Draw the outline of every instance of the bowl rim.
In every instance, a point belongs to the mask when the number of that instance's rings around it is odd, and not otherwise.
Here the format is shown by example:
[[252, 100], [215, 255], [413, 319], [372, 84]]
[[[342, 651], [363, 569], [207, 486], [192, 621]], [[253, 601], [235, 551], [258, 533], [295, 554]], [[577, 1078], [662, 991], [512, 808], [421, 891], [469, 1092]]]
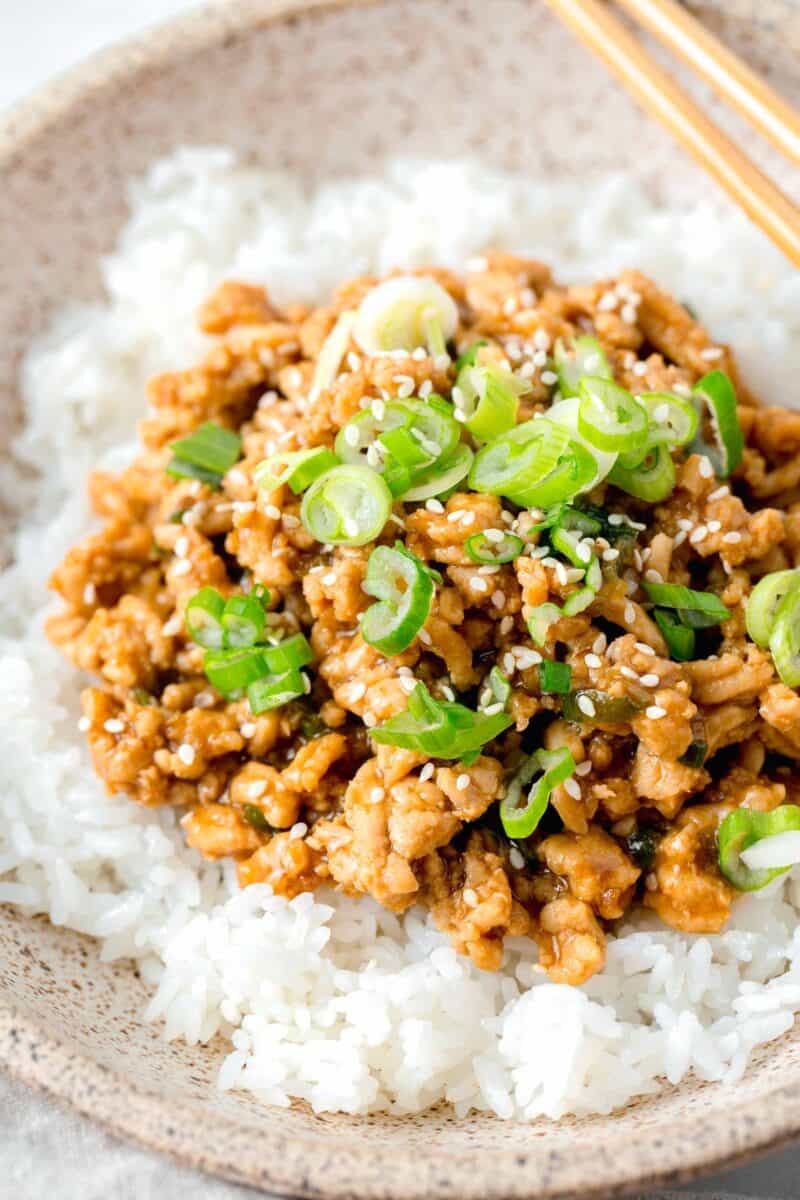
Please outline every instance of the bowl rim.
[[[731, 1106], [718, 1116], [714, 1151], [708, 1153], [709, 1140], [658, 1139], [657, 1146], [620, 1158], [603, 1155], [601, 1147], [557, 1159], [559, 1176], [528, 1161], [528, 1183], [511, 1187], [505, 1171], [476, 1172], [473, 1154], [455, 1155], [436, 1144], [438, 1160], [447, 1159], [448, 1177], [424, 1169], [424, 1158], [414, 1146], [384, 1148], [379, 1142], [337, 1137], [337, 1170], [331, 1170], [331, 1146], [303, 1132], [274, 1135], [272, 1154], [268, 1127], [262, 1133], [262, 1167], [236, 1155], [237, 1122], [227, 1115], [213, 1114], [214, 1127], [231, 1135], [206, 1139], [194, 1105], [178, 1112], [170, 1100], [144, 1088], [14, 1007], [0, 1007], [0, 1065], [18, 1080], [85, 1115], [112, 1134], [170, 1156], [184, 1164], [236, 1182], [288, 1195], [341, 1200], [503, 1200], [509, 1196], [565, 1200], [579, 1193], [583, 1200], [599, 1200], [655, 1187], [677, 1185], [714, 1170], [727, 1169], [780, 1148], [800, 1136], [800, 1116], [792, 1083], [767, 1088], [756, 1111], [749, 1111], [731, 1095]], [[240, 0], [234, 5], [217, 0], [148, 27], [82, 59], [0, 113], [0, 174], [10, 170], [27, 149], [87, 96], [139, 79], [254, 29], [337, 10], [380, 5], [393, 0]], [[365, 1179], [357, 1170], [367, 1156], [380, 1167]], [[525, 1153], [517, 1159], [517, 1175], [525, 1173]], [[305, 1170], [299, 1179], [296, 1167], [301, 1155]]]

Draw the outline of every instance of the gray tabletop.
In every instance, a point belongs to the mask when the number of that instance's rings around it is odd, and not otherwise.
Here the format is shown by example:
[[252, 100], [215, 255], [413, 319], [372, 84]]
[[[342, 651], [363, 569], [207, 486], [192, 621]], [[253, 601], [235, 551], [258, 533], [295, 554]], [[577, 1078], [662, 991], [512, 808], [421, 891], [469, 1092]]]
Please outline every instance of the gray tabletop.
[[[168, 1200], [189, 1195], [195, 1200], [245, 1200], [255, 1194], [250, 1190], [214, 1180], [147, 1151], [112, 1138], [86, 1120], [37, 1095], [0, 1073], [0, 1193], [23, 1200], [43, 1200], [56, 1192], [61, 1200]], [[193, 7], [196, 0], [136, 0], [135, 5], [109, 0], [26, 0], [22, 5], [0, 0], [0, 109], [93, 50], [153, 22]], [[762, 1200], [796, 1200], [800, 1195], [800, 1147], [694, 1185], [683, 1193], [724, 1196], [727, 1200], [736, 1195], [758, 1197]]]

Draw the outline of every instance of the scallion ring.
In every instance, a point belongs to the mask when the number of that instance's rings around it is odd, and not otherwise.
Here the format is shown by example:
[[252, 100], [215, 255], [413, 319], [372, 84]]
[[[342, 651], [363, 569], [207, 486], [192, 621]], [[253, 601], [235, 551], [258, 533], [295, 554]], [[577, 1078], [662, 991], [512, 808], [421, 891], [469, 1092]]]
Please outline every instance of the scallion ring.
[[192, 596], [186, 605], [185, 616], [185, 624], [188, 635], [196, 644], [206, 649], [217, 650], [223, 648], [224, 636], [222, 618], [225, 607], [225, 599], [214, 587], [204, 587]]
[[483, 363], [462, 368], [458, 375], [454, 394], [456, 414], [477, 441], [488, 442], [516, 425], [520, 397], [531, 390], [530, 383], [495, 363]]
[[675, 485], [675, 468], [668, 447], [663, 444], [649, 448], [644, 458], [638, 465], [627, 468], [618, 462], [608, 476], [608, 481], [617, 487], [638, 499], [651, 503], [655, 503], [665, 499], [670, 495]]
[[578, 431], [592, 446], [607, 452], [632, 451], [645, 443], [648, 424], [647, 410], [628, 391], [610, 380], [596, 377], [583, 376], [579, 385]]
[[717, 835], [720, 872], [739, 891], [758, 891], [800, 861], [800, 805], [782, 805], [768, 813], [742, 807], [728, 814], [720, 825]]
[[560, 393], [563, 398], [578, 396], [580, 380], [587, 375], [611, 380], [613, 376], [609, 362], [598, 340], [588, 335], [581, 335], [567, 345], [560, 339], [556, 340], [553, 356], [553, 363], [558, 379]]
[[430, 571], [414, 554], [399, 545], [394, 548], [383, 546], [376, 547], [370, 555], [363, 585], [364, 591], [378, 599], [378, 603], [371, 605], [361, 617], [360, 625], [362, 638], [385, 655], [399, 654], [410, 646], [428, 618], [435, 588]]
[[474, 562], [484, 564], [503, 564], [511, 562], [521, 554], [524, 548], [523, 539], [514, 534], [498, 530], [488, 530], [470, 536], [465, 543], [465, 550], [469, 558]]
[[250, 683], [247, 689], [248, 700], [251, 711], [254, 715], [282, 706], [306, 694], [308, 690], [308, 680], [299, 670], [291, 669], [280, 675], [266, 675]]
[[699, 413], [706, 416], [710, 425], [713, 445], [706, 441], [702, 429], [691, 443], [690, 450], [695, 453], [707, 455], [717, 475], [724, 478], [733, 473], [741, 462], [744, 446], [744, 438], [738, 419], [736, 394], [730, 378], [722, 370], [714, 370], [705, 375], [694, 387], [692, 396]]
[[254, 479], [258, 487], [268, 495], [282, 485], [288, 485], [295, 494], [305, 491], [316, 478], [338, 464], [338, 458], [326, 447], [315, 447], [310, 449], [276, 454], [258, 464], [254, 472]]
[[457, 486], [469, 473], [474, 460], [474, 453], [465, 443], [460, 442], [453, 453], [445, 460], [436, 463], [415, 475], [413, 484], [403, 495], [403, 502], [415, 502], [442, 496]]
[[800, 568], [770, 572], [756, 584], [747, 600], [746, 607], [746, 622], [747, 632], [752, 641], [763, 648], [767, 648], [774, 628], [776, 614], [786, 596], [791, 592], [798, 592], [798, 598], [800, 602]]
[[503, 732], [514, 720], [509, 714], [502, 712], [488, 714], [474, 711], [459, 703], [435, 700], [422, 682], [418, 682], [409, 697], [407, 709], [380, 725], [367, 730], [374, 742], [418, 751], [432, 757], [459, 759], [476, 751]]
[[305, 494], [301, 508], [301, 520], [307, 531], [322, 544], [362, 545], [374, 540], [379, 536], [391, 512], [392, 496], [386, 484], [380, 476], [367, 467], [343, 465], [334, 468], [317, 478]]
[[[500, 818], [505, 832], [512, 840], [529, 838], [537, 828], [547, 808], [552, 793], [556, 787], [563, 783], [574, 773], [576, 766], [574, 759], [568, 748], [562, 747], [552, 751], [540, 750], [534, 753], [510, 781], [506, 794], [500, 804]], [[529, 785], [540, 771], [542, 775], [532, 786], [524, 804], [520, 803], [523, 789]]]
[[251, 646], [261, 639], [264, 628], [266, 617], [263, 605], [254, 594], [232, 596], [227, 600], [221, 620], [224, 636], [224, 643], [228, 648], [237, 649]]
[[419, 347], [425, 347], [435, 354], [439, 345], [430, 345], [430, 327], [433, 320], [438, 322], [439, 335], [445, 342], [453, 338], [458, 324], [458, 308], [449, 293], [432, 278], [421, 276], [398, 276], [379, 284], [369, 291], [359, 307], [352, 334], [362, 350], [369, 354], [378, 354], [400, 349], [411, 351]]
[[712, 627], [726, 620], [731, 616], [731, 612], [714, 593], [697, 591], [681, 585], [643, 581], [641, 585], [652, 602], [662, 608], [677, 610], [680, 621], [694, 629]]

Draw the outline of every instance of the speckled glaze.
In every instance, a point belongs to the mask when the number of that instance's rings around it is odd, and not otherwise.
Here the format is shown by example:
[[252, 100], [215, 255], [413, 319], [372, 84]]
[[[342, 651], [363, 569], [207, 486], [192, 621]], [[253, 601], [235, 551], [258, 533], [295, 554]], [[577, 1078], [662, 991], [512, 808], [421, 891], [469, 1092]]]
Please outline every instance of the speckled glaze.
[[[717, 196], [716, 189], [629, 100], [549, 14], [540, 0], [238, 0], [203, 11], [98, 57], [40, 92], [0, 124], [0, 412], [5, 433], [18, 418], [16, 378], [20, 354], [55, 305], [98, 294], [97, 255], [109, 248], [125, 214], [125, 179], [180, 142], [229, 143], [250, 159], [293, 170], [310, 183], [338, 174], [377, 169], [385, 153], [414, 152], [452, 157], [474, 152], [499, 165], [591, 180], [594, 171], [622, 167], [670, 200]], [[677, 1181], [778, 1145], [800, 1132], [800, 1030], [767, 1049], [735, 1091], [698, 1083], [666, 1091], [611, 1116], [522, 1127], [481, 1116], [457, 1121], [446, 1108], [413, 1118], [315, 1116], [306, 1109], [272, 1110], [243, 1095], [219, 1094], [212, 1083], [225, 1046], [167, 1045], [141, 1018], [147, 990], [129, 966], [103, 964], [89, 939], [0, 909], [0, 1060], [25, 1081], [70, 1102], [110, 1129], [226, 1177], [291, 1195], [388, 1200], [601, 1197]], [[800, 101], [800, 9], [784, 0], [709, 0], [694, 6], [732, 45], [794, 101]], [[789, 191], [799, 194], [798, 178], [737, 125], [730, 126]]]

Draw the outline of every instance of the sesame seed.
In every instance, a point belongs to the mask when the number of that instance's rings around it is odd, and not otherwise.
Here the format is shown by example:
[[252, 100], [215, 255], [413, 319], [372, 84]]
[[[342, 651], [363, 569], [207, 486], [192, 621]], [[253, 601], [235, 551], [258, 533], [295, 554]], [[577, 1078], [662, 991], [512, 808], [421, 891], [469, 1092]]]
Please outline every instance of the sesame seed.
[[419, 630], [418, 636], [420, 640], [426, 645], [432, 645], [432, 640], [431, 635], [424, 628]]
[[713, 477], [714, 473], [713, 467], [708, 457], [703, 455], [700, 458], [698, 466], [698, 470], [701, 477], [708, 479]]
[[240, 731], [243, 737], [250, 738], [255, 735], [257, 728], [255, 723], [249, 722], [244, 724], [240, 727]]
[[585, 665], [591, 669], [599, 669], [602, 665], [602, 659], [596, 654], [590, 653], [585, 656]]
[[662, 718], [667, 715], [665, 709], [659, 705], [650, 705], [645, 710], [645, 714], [647, 718], [654, 720]]
[[535, 348], [539, 351], [548, 351], [551, 345], [551, 338], [549, 333], [545, 329], [539, 328], [534, 331], [532, 338], [532, 342]]
[[462, 894], [465, 905], [472, 908], [476, 907], [478, 903], [478, 896], [475, 890], [471, 888], [465, 888]]
[[654, 673], [648, 673], [641, 676], [640, 679], [641, 684], [646, 687], [656, 687], [660, 684], [660, 679], [658, 675]]
[[707, 347], [700, 352], [700, 356], [704, 359], [710, 361], [715, 361], [722, 357], [724, 352], [720, 347]]
[[371, 411], [374, 418], [378, 421], [384, 420], [385, 412], [385, 403], [380, 399], [374, 399], [371, 404]]
[[639, 683], [639, 677], [637, 672], [633, 669], [624, 664], [620, 666], [620, 673], [626, 678]]
[[179, 559], [172, 569], [173, 576], [183, 576], [187, 574], [191, 571], [191, 562], [187, 559]]
[[691, 532], [694, 523], [688, 518], [678, 518], [677, 525], [680, 530], [687, 532]]
[[478, 575], [473, 575], [470, 580], [470, 586], [472, 590], [482, 593], [486, 593], [489, 589], [489, 585], [486, 579]]
[[363, 714], [362, 719], [365, 726], [369, 728], [374, 727], [377, 723], [377, 719], [372, 712], [367, 711]]
[[606, 562], [614, 562], [619, 556], [619, 550], [615, 548], [608, 548], [602, 552], [602, 559]]
[[105, 721], [103, 727], [105, 731], [114, 734], [123, 732], [124, 728], [124, 724], [120, 719], [113, 718]]
[[281, 511], [279, 507], [273, 504], [267, 504], [264, 509], [265, 515], [271, 519], [276, 520], [280, 520], [281, 516]]
[[698, 525], [689, 536], [689, 542], [694, 545], [698, 544], [704, 540], [708, 533], [708, 528], [704, 525]]
[[304, 822], [299, 822], [292, 826], [289, 834], [290, 840], [299, 840], [303, 838], [308, 831], [308, 825]]
[[546, 370], [541, 373], [541, 379], [542, 383], [548, 386], [555, 384], [558, 380], [558, 376], [553, 372], [549, 370]]
[[485, 564], [478, 568], [478, 574], [484, 576], [490, 576], [499, 573], [501, 569], [500, 564]]
[[385, 797], [385, 788], [378, 786], [371, 788], [370, 795], [370, 800], [372, 804], [377, 804], [383, 801]]
[[642, 377], [647, 374], [648, 367], [647, 363], [643, 361], [636, 361], [631, 368], [633, 374], [638, 377]]
[[592, 765], [591, 761], [587, 760], [578, 764], [575, 769], [575, 774], [582, 777], [590, 773], [592, 769]]
[[638, 641], [634, 643], [635, 647], [640, 653], [650, 657], [656, 657], [656, 652], [650, 645]]
[[461, 520], [461, 524], [466, 527], [468, 527], [475, 523], [475, 512], [468, 511], [463, 514]]
[[644, 574], [644, 579], [649, 582], [658, 583], [663, 582], [663, 578], [660, 572], [653, 568], [647, 569]]
[[673, 541], [673, 545], [675, 549], [685, 542], [687, 538], [687, 534], [684, 530], [679, 530], [674, 536]]
[[506, 600], [506, 594], [501, 590], [495, 590], [491, 597], [491, 602], [496, 608], [501, 609], [504, 607]]
[[77, 723], [77, 727], [80, 732], [86, 732], [90, 727], [91, 723], [88, 717], [82, 716]]
[[454, 523], [460, 521], [466, 514], [466, 510], [462, 509], [457, 509], [447, 513], [447, 521], [450, 523]]
[[357, 681], [350, 686], [349, 691], [349, 702], [352, 703], [356, 702], [362, 698], [366, 692], [366, 686], [362, 681]]
[[636, 619], [636, 611], [634, 605], [630, 603], [626, 603], [623, 612], [624, 621], [629, 624], [633, 623]]
[[590, 697], [585, 695], [578, 696], [577, 705], [581, 712], [590, 717], [595, 717], [596, 713], [596, 709], [594, 703]]
[[601, 633], [596, 638], [592, 645], [592, 649], [595, 654], [600, 654], [604, 653], [607, 647], [607, 638], [605, 634]]
[[722, 485], [708, 495], [707, 500], [711, 502], [721, 499], [731, 493], [728, 485]]
[[192, 765], [195, 760], [195, 750], [189, 743], [183, 743], [178, 747], [177, 754], [178, 758], [186, 765]]
[[470, 776], [466, 773], [462, 773], [457, 777], [455, 785], [457, 790], [462, 791], [466, 790], [470, 784]]
[[504, 670], [507, 674], [512, 674], [516, 669], [516, 662], [514, 657], [510, 652], [506, 652], [503, 656], [502, 663]]
[[616, 513], [611, 513], [608, 517], [608, 521], [609, 525], [614, 526], [619, 526], [623, 524], [624, 518], [622, 514]]
[[189, 547], [189, 539], [185, 536], [180, 536], [175, 543], [174, 552], [177, 557], [183, 558], [187, 555]]
[[622, 321], [631, 325], [635, 324], [637, 319], [637, 309], [633, 304], [627, 303], [622, 308], [620, 314]]
[[509, 854], [509, 860], [512, 867], [517, 870], [521, 870], [525, 864], [524, 858], [520, 851], [515, 847], [511, 847]]
[[[514, 625], [513, 617], [507, 615], [502, 618], [499, 627], [500, 634], [504, 636], [510, 632]], [[495, 593], [497, 596], [499, 593]]]
[[412, 692], [416, 686], [416, 682], [413, 677], [402, 676], [399, 681], [401, 687], [408, 695]]
[[287, 529], [293, 529], [298, 527], [301, 524], [300, 519], [291, 514], [284, 514], [282, 518], [283, 525]]
[[736, 531], [729, 531], [723, 535], [723, 542], [727, 544], [735, 544], [741, 542], [742, 536], [740, 532]]
[[249, 799], [256, 800], [260, 798], [267, 790], [267, 784], [265, 780], [256, 780], [247, 787], [247, 794]]
[[485, 715], [491, 716], [503, 711], [505, 705], [501, 702], [495, 702], [483, 708]]
[[718, 532], [721, 528], [721, 522], [717, 520], [708, 520], [707, 525], [708, 531], [713, 533]]
[[420, 772], [419, 777], [422, 782], [424, 782], [432, 778], [434, 771], [434, 766], [432, 762], [426, 762], [423, 766]]
[[568, 778], [564, 783], [564, 790], [574, 799], [579, 800], [581, 797], [581, 790], [580, 786], [576, 780], [572, 778]]

